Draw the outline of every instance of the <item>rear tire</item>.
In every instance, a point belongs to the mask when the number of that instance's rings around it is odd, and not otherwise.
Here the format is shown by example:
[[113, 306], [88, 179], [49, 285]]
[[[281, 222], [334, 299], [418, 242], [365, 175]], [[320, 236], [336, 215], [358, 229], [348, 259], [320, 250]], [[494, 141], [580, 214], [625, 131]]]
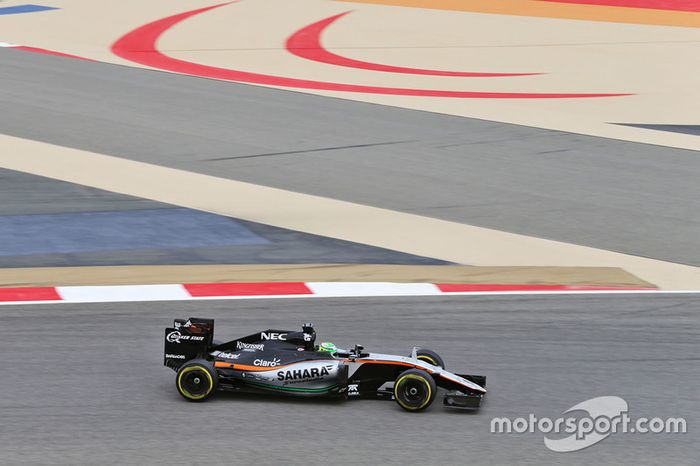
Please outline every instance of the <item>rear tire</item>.
[[218, 385], [218, 379], [216, 371], [212, 363], [203, 359], [194, 359], [182, 365], [177, 374], [176, 381], [176, 387], [181, 396], [190, 401], [196, 402], [203, 401], [211, 397], [214, 393]]
[[415, 412], [421, 411], [427, 408], [433, 401], [435, 397], [437, 388], [434, 380], [427, 372], [417, 369], [410, 369], [400, 374], [395, 382], [394, 389], [394, 396], [399, 406], [408, 411]]
[[435, 352], [431, 350], [422, 348], [417, 351], [417, 359], [418, 359], [443, 369], [445, 369], [445, 364], [442, 358]]

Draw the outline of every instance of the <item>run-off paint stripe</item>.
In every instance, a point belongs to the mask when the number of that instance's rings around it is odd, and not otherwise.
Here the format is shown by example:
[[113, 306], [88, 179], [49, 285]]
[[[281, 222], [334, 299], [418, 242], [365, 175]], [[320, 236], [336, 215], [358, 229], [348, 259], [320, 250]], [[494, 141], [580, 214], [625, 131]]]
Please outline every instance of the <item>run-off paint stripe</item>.
[[117, 40], [112, 46], [111, 51], [122, 59], [161, 70], [203, 77], [230, 81], [292, 88], [390, 95], [456, 98], [539, 99], [618, 97], [632, 95], [628, 93], [547, 93], [463, 91], [398, 88], [319, 81], [272, 75], [206, 65], [174, 58], [160, 52], [157, 47], [158, 39], [170, 29], [189, 18], [236, 2], [232, 1], [185, 12], [160, 19], [134, 29]]
[[30, 4], [23, 4], [25, 5], [20, 5], [4, 7], [0, 7], [0, 15], [6, 15], [28, 13], [55, 10], [59, 8], [46, 6]]
[[7, 48], [12, 48], [16, 50], [57, 56], [70, 58], [83, 60], [88, 61], [94, 61], [92, 59], [74, 55], [64, 53], [42, 48], [28, 46], [24, 46], [16, 44], [4, 42], [0, 42], [0, 47]]
[[587, 5], [607, 6], [629, 8], [641, 8], [663, 10], [694, 12], [700, 12], [700, 3], [696, 0], [538, 0], [548, 2]]

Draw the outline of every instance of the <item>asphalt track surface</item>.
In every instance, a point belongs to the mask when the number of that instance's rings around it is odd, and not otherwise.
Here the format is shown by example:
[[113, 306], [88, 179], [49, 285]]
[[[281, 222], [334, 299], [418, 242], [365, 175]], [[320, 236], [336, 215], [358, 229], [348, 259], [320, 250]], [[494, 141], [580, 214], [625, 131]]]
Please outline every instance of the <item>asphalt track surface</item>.
[[[344, 464], [603, 465], [696, 465], [700, 398], [698, 357], [700, 328], [697, 318], [700, 295], [621, 296], [400, 298], [297, 300], [274, 300], [9, 306], [0, 308], [0, 354], [8, 367], [0, 381], [0, 433], [3, 464]], [[240, 336], [268, 327], [295, 327], [306, 321], [314, 321], [321, 341], [333, 341], [342, 347], [362, 342], [369, 350], [405, 354], [414, 344], [432, 348], [445, 356], [448, 368], [487, 375], [489, 390], [486, 406], [475, 414], [447, 410], [436, 404], [422, 414], [405, 413], [391, 401], [316, 401], [223, 395], [203, 404], [185, 403], [174, 390], [174, 373], [162, 366], [163, 330], [173, 318], [192, 316], [216, 318], [216, 335], [221, 338]], [[489, 421], [495, 416], [521, 417], [532, 414], [554, 418], [576, 403], [601, 395], [619, 395], [629, 402], [631, 417], [686, 417], [690, 431], [685, 434], [616, 434], [587, 449], [573, 453], [553, 453], [545, 448], [541, 434], [491, 434]]]
[[207, 174], [511, 232], [692, 265], [700, 265], [700, 183], [700, 160], [696, 152], [341, 100], [298, 93], [3, 49], [0, 53], [0, 103], [0, 128], [7, 134]]

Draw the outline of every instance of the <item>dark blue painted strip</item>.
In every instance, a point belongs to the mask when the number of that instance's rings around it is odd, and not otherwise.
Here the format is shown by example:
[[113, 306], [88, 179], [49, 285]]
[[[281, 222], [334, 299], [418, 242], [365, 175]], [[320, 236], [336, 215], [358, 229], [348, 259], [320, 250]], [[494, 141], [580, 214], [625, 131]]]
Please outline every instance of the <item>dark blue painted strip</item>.
[[270, 242], [266, 239], [257, 235], [233, 219], [213, 214], [182, 208], [166, 208], [126, 211], [44, 214], [0, 216], [0, 257], [43, 254], [64, 254], [101, 251], [163, 249], [262, 245]]
[[59, 8], [30, 4], [26, 4], [24, 5], [13, 6], [7, 7], [0, 7], [0, 15], [5, 15], [27, 13], [37, 12], [51, 10], [55, 10]]

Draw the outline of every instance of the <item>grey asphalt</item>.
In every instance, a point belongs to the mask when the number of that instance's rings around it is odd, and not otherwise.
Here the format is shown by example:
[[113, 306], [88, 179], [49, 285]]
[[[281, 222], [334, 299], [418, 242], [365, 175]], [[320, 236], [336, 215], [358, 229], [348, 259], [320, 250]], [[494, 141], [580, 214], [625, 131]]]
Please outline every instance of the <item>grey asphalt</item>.
[[355, 102], [286, 91], [2, 49], [0, 53], [0, 132], [187, 170], [476, 225], [682, 263], [700, 265], [700, 158], [696, 152]]
[[648, 129], [658, 131], [664, 131], [671, 132], [694, 135], [700, 136], [700, 125], [680, 125], [658, 124], [632, 124], [616, 123], [621, 125], [640, 128]]
[[[573, 465], [697, 465], [698, 427], [700, 423], [700, 319], [700, 295], [401, 298], [219, 301], [61, 305], [0, 306], [2, 373], [0, 380], [0, 456], [2, 464], [164, 464], [253, 464], [364, 465], [368, 464]], [[175, 392], [174, 373], [162, 366], [163, 330], [175, 317], [215, 317], [217, 338], [232, 338], [266, 328], [295, 328], [308, 320], [315, 323], [320, 340], [348, 347], [359, 342], [374, 351], [407, 354], [414, 344], [431, 348], [444, 355], [448, 369], [488, 375], [488, 402], [479, 413], [452, 412], [436, 404], [423, 414], [405, 413], [392, 401], [331, 402], [228, 395], [200, 404], [187, 403]], [[542, 434], [490, 434], [492, 417], [527, 417], [529, 413], [554, 419], [571, 406], [600, 395], [617, 395], [628, 401], [631, 417], [685, 417], [689, 426], [686, 434], [614, 434], [596, 445], [574, 453], [553, 453], [544, 447]]]
[[70, 266], [139, 265], [326, 263], [436, 265], [445, 262], [351, 242], [333, 239], [197, 211], [14, 171], [0, 169], [0, 267], [47, 267]]

